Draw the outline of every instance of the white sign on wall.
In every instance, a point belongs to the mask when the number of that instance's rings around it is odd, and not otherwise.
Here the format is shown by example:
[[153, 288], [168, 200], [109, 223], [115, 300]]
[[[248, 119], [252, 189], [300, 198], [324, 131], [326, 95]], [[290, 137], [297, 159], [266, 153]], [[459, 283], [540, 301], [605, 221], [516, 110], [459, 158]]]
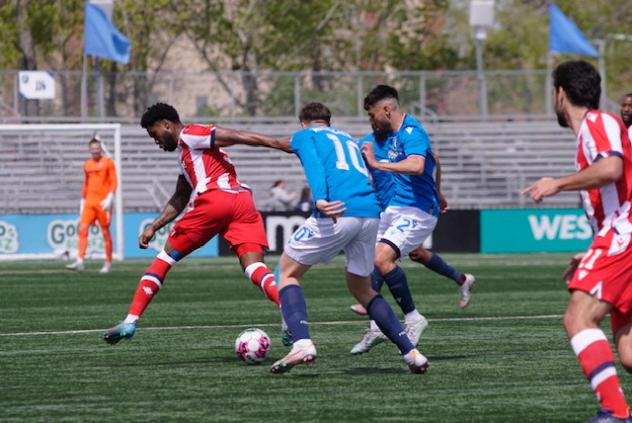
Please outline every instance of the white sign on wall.
[[55, 99], [55, 82], [52, 75], [45, 71], [19, 71], [19, 93], [27, 99]]

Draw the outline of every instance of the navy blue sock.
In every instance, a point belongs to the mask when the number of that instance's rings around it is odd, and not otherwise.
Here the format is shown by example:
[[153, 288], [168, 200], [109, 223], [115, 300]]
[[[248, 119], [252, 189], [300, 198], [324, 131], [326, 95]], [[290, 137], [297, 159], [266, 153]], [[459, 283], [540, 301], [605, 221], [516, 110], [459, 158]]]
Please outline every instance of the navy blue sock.
[[402, 269], [397, 265], [393, 270], [386, 274], [384, 278], [394, 298], [402, 310], [402, 312], [406, 314], [415, 310], [415, 306], [407, 281], [406, 275]]
[[425, 266], [431, 270], [435, 272], [453, 280], [460, 284], [463, 282], [463, 274], [455, 269], [446, 262], [436, 253], [432, 253], [431, 259]]
[[371, 274], [371, 281], [372, 287], [375, 292], [380, 293], [383, 285], [385, 281], [384, 276], [383, 277], [377, 269], [378, 268], [374, 268], [373, 272]]
[[288, 285], [280, 290], [279, 294], [281, 305], [281, 312], [294, 341], [295, 342], [302, 339], [310, 339], [307, 317], [306, 305], [302, 288], [298, 285]]
[[374, 320], [380, 329], [398, 348], [403, 355], [415, 348], [409, 339], [404, 328], [388, 303], [381, 295], [377, 295], [371, 299], [367, 307], [367, 311], [371, 319]]

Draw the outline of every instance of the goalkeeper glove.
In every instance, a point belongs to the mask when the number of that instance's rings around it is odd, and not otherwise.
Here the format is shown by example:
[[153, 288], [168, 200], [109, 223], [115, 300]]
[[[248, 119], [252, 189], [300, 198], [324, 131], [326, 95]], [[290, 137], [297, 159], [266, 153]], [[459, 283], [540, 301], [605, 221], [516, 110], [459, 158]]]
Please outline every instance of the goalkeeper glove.
[[102, 203], [100, 203], [103, 210], [108, 211], [112, 206], [113, 198], [113, 194], [109, 192], [105, 199], [100, 202]]

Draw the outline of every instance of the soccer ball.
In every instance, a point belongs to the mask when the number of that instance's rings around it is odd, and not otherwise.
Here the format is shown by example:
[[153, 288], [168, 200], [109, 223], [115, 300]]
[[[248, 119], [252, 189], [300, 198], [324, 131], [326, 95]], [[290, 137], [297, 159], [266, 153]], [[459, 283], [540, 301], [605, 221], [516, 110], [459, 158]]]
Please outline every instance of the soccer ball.
[[239, 334], [235, 342], [235, 353], [238, 358], [248, 364], [259, 364], [264, 361], [271, 347], [271, 342], [269, 337], [263, 330], [256, 328], [248, 328]]

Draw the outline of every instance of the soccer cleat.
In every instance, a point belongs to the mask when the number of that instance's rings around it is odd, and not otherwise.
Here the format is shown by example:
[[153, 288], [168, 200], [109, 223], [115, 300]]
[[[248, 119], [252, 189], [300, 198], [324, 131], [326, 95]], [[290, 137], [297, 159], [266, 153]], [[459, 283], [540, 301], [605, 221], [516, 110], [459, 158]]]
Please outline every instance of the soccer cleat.
[[64, 267], [69, 270], [79, 271], [83, 271], [85, 270], [85, 266], [83, 261], [81, 260], [77, 260], [73, 263], [69, 264]]
[[632, 423], [632, 416], [628, 417], [627, 419], [623, 418], [619, 418], [615, 416], [608, 410], [600, 409], [595, 416], [590, 419], [585, 421], [585, 423]]
[[407, 335], [412, 344], [416, 346], [418, 344], [420, 337], [422, 333], [428, 325], [427, 319], [423, 316], [420, 318], [412, 322], [406, 323], [405, 327]]
[[107, 262], [105, 262], [101, 269], [100, 268], [99, 273], [103, 273], [102, 274], [106, 273], [110, 273], [111, 269], [111, 263]]
[[301, 364], [311, 364], [315, 361], [317, 353], [316, 354], [316, 349], [312, 341], [308, 339], [303, 339], [296, 342], [290, 352], [284, 357], [273, 364], [271, 368], [271, 372], [277, 374], [288, 372], [295, 366]]
[[350, 353], [354, 355], [365, 353], [369, 351], [372, 347], [382, 342], [386, 341], [386, 336], [378, 329], [373, 329], [369, 328], [364, 336], [360, 342], [353, 346]]
[[131, 339], [134, 335], [136, 328], [136, 323], [129, 323], [121, 322], [117, 325], [109, 329], [103, 334], [103, 338], [105, 342], [112, 345], [116, 344], [123, 339]]
[[406, 364], [408, 365], [411, 372], [417, 374], [422, 374], [426, 372], [430, 366], [430, 363], [427, 358], [416, 349], [414, 349], [403, 355], [403, 358]]
[[355, 313], [359, 315], [363, 316], [367, 315], [367, 311], [365, 307], [364, 307], [360, 304], [354, 304], [350, 306], [350, 309]]
[[459, 296], [460, 294], [459, 307], [462, 309], [466, 308], [470, 302], [471, 296], [471, 292], [474, 286], [476, 280], [473, 274], [465, 274], [465, 280], [459, 288]]

